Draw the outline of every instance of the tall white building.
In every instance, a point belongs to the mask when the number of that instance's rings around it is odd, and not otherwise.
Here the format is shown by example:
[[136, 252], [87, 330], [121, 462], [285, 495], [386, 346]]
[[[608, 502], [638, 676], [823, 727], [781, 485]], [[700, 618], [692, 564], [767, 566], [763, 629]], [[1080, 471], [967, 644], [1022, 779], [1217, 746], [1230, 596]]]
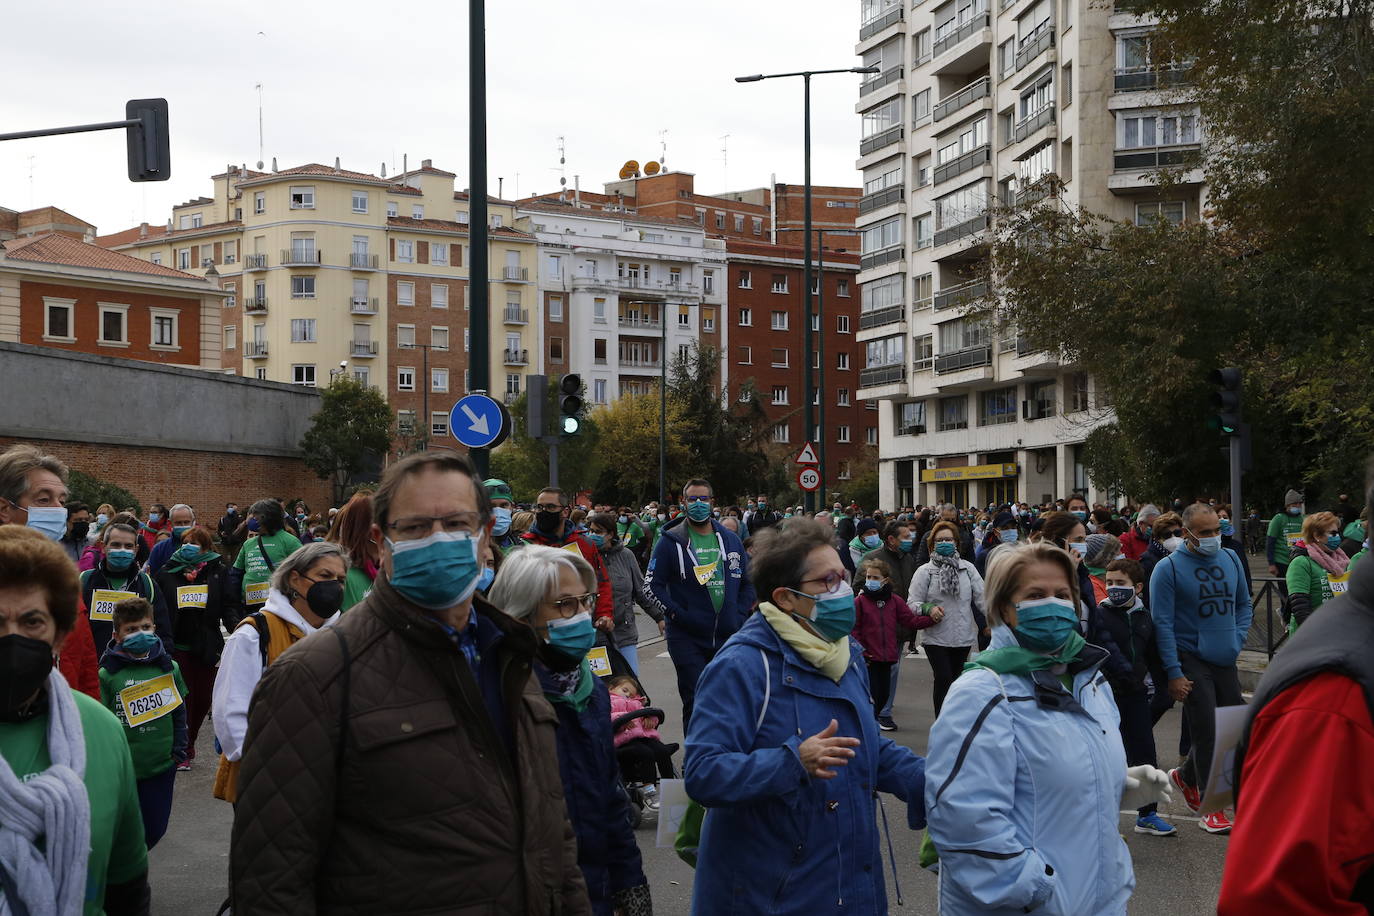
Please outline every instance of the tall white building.
[[963, 314], [987, 290], [978, 279], [987, 252], [994, 206], [1040, 192], [1034, 183], [1052, 172], [1064, 183], [1063, 202], [1122, 220], [1196, 219], [1206, 199], [1200, 170], [1165, 190], [1153, 172], [1200, 147], [1202, 125], [1182, 90], [1186, 69], [1150, 66], [1151, 21], [1132, 14], [1128, 0], [1109, 8], [1094, 0], [862, 0], [857, 55], [882, 69], [863, 84], [857, 110], [863, 122], [859, 161], [866, 193], [860, 202], [862, 308], [857, 339], [867, 347], [858, 397], [880, 400], [880, 495], [885, 507], [948, 500], [964, 506], [1014, 500], [1034, 502], [1076, 491], [1106, 497], [1085, 474], [1080, 451], [1087, 434], [1113, 416], [1090, 377], [1052, 352], [1035, 352], [1013, 336], [1002, 340], [986, 323]]

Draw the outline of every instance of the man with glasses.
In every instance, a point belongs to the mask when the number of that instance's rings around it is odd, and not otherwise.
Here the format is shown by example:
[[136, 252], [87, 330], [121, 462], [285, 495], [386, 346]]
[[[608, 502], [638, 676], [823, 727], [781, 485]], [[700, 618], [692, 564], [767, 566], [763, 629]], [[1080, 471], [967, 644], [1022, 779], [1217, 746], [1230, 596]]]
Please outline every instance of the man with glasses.
[[593, 614], [595, 627], [603, 633], [610, 634], [614, 629], [614, 602], [608, 571], [597, 547], [588, 540], [585, 531], [574, 526], [569, 520], [568, 496], [559, 488], [546, 488], [538, 494], [534, 507], [535, 521], [531, 529], [520, 537], [527, 543], [565, 549], [578, 553], [589, 563], [596, 574], [598, 586], [596, 607]]
[[231, 890], [235, 908], [260, 914], [449, 912], [471, 910], [588, 916], [592, 913], [566, 812], [555, 734], [557, 719], [531, 670], [541, 640], [526, 622], [514, 620], [475, 593], [492, 519], [490, 500], [469, 459], [453, 452], [430, 451], [409, 456], [388, 468], [374, 497], [373, 537], [381, 545], [381, 571], [370, 593], [333, 627], [301, 642], [266, 669], [250, 714], [231, 852]]
[[682, 491], [686, 514], [666, 524], [655, 548], [648, 572], [650, 590], [663, 608], [667, 624], [667, 644], [677, 675], [679, 693], [683, 704], [683, 732], [690, 720], [697, 682], [703, 669], [729, 638], [739, 629], [755, 604], [755, 594], [747, 572], [747, 557], [740, 537], [712, 518], [713, 490], [705, 479], [692, 479]]

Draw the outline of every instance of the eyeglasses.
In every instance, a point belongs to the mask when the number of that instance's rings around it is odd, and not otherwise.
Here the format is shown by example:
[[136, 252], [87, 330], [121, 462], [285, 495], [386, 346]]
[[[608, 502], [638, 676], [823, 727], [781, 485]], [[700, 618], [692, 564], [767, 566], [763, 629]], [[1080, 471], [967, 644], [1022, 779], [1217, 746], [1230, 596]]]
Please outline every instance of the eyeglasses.
[[581, 610], [589, 610], [594, 606], [598, 596], [594, 592], [581, 595], [561, 597], [550, 602], [560, 617], [567, 618], [573, 616]]
[[387, 524], [387, 528], [395, 532], [399, 540], [417, 540], [428, 536], [434, 529], [437, 522], [442, 531], [449, 534], [461, 533], [476, 536], [484, 522], [478, 512], [462, 511], [441, 517], [407, 517]]
[[809, 582], [818, 582], [824, 585], [827, 592], [836, 590], [840, 583], [844, 582], [844, 575], [832, 572], [823, 577], [814, 577], [802, 580], [800, 584], [804, 585]]
[[535, 504], [535, 511], [554, 512], [561, 512], [564, 507], [560, 504]]
[[689, 496], [684, 498], [684, 501], [689, 504], [697, 502], [701, 502], [705, 503], [710, 501], [711, 497], [707, 496]]

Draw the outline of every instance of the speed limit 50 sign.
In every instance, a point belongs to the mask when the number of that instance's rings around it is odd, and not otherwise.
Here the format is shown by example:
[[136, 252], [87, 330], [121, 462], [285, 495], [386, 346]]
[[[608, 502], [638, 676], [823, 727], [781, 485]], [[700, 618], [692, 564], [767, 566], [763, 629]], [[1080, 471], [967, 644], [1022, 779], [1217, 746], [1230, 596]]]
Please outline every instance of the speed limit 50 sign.
[[820, 486], [820, 476], [817, 469], [813, 467], [807, 467], [800, 470], [797, 477], [798, 485], [805, 491], [816, 491]]

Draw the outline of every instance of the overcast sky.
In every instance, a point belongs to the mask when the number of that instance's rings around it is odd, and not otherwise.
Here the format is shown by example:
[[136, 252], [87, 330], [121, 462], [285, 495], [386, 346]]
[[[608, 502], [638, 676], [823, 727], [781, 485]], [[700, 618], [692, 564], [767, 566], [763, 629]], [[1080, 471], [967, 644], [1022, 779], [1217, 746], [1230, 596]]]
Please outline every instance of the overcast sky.
[[[400, 6], [344, 0], [237, 5], [194, 0], [154, 5], [73, 0], [59, 4], [7, 4], [5, 50], [10, 82], [0, 132], [120, 119], [127, 98], [166, 97], [170, 106], [173, 176], [169, 182], [134, 184], [127, 181], [123, 131], [0, 142], [0, 206], [18, 209], [54, 204], [96, 224], [101, 233], [168, 220], [173, 204], [211, 192], [209, 178], [229, 163], [254, 165], [259, 157], [256, 83], [263, 84], [264, 160], [284, 168], [312, 161], [375, 173], [385, 161], [390, 175], [407, 153], [412, 167], [428, 157], [467, 185], [467, 4], [461, 0], [416, 0]], [[854, 66], [859, 14], [858, 0], [702, 0], [634, 3], [603, 0], [488, 0], [489, 175], [493, 194], [502, 175], [507, 198], [558, 189], [558, 137], [566, 138], [568, 187], [579, 174], [583, 189], [600, 190], [627, 159], [656, 160], [665, 128], [668, 168], [696, 172], [698, 191], [710, 193], [802, 180], [802, 84], [796, 79], [736, 85], [734, 75]], [[858, 74], [817, 77], [813, 85], [813, 180], [818, 184], [856, 184]], [[728, 169], [720, 151], [728, 134]]]

